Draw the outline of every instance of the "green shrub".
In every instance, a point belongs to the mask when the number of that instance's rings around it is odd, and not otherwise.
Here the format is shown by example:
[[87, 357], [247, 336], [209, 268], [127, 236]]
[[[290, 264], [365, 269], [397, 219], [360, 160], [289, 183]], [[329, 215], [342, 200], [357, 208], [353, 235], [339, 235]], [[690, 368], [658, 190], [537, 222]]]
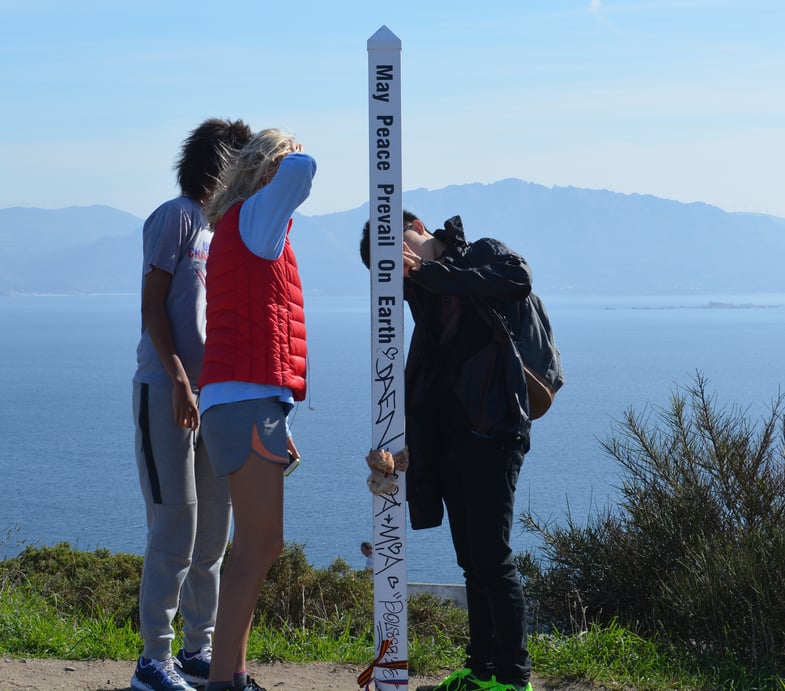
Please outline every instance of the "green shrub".
[[466, 611], [456, 607], [448, 600], [440, 598], [428, 593], [421, 593], [412, 596], [409, 600], [408, 613], [408, 625], [410, 636], [416, 636], [423, 639], [441, 640], [446, 634], [456, 644], [465, 645], [468, 641], [468, 617]]
[[68, 543], [63, 542], [51, 547], [26, 547], [17, 557], [0, 561], [0, 586], [26, 586], [56, 610], [66, 614], [74, 614], [88, 617], [109, 616], [118, 626], [130, 620], [134, 626], [138, 626], [138, 596], [142, 562], [142, 557], [126, 554], [113, 554], [104, 548], [91, 552], [81, 552], [73, 550]]
[[[91, 655], [136, 654], [138, 646], [138, 595], [143, 557], [100, 550], [93, 552], [76, 552], [65, 542], [52, 547], [27, 547], [17, 557], [0, 561], [0, 651], [15, 654], [82, 656], [87, 649]], [[327, 569], [316, 569], [308, 563], [302, 546], [289, 542], [272, 568], [256, 606], [253, 654], [263, 660], [286, 660], [317, 659], [328, 649], [334, 657], [338, 649], [344, 662], [371, 662], [373, 650], [373, 582], [370, 572], [353, 570], [343, 559], [336, 559]], [[409, 632], [413, 670], [434, 670], [460, 661], [467, 634], [466, 613], [445, 601], [426, 594], [412, 597], [409, 609]], [[181, 626], [178, 615], [174, 628]]]
[[783, 669], [785, 645], [785, 569], [785, 431], [782, 396], [772, 404], [770, 414], [755, 424], [736, 406], [722, 409], [708, 392], [706, 380], [699, 372], [693, 385], [673, 394], [669, 407], [649, 410], [646, 416], [630, 410], [615, 427], [616, 432], [602, 447], [622, 466], [620, 505], [592, 516], [584, 527], [569, 520], [564, 528], [541, 524], [530, 512], [520, 517], [525, 527], [543, 539], [542, 559], [527, 553], [517, 558], [537, 620], [564, 630], [586, 628], [587, 623], [608, 624], [617, 619], [632, 630], [652, 636], [664, 635], [694, 652], [720, 658], [733, 658], [756, 669]]
[[368, 573], [351, 569], [345, 561], [339, 558], [325, 569], [316, 569], [308, 563], [302, 546], [295, 543], [287, 543], [283, 552], [271, 569], [257, 605], [255, 617], [271, 625], [286, 628], [298, 628], [304, 632], [316, 630], [327, 635], [341, 635], [348, 624], [351, 635], [361, 635], [367, 624], [373, 618], [372, 583]]

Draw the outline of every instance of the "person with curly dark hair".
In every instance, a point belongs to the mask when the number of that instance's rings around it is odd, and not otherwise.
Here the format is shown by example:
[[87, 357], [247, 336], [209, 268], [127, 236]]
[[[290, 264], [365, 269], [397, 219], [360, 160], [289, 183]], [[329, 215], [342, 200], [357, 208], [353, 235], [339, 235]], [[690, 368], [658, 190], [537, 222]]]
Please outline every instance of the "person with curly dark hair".
[[[146, 220], [143, 227], [142, 331], [137, 350], [137, 369], [133, 379], [133, 411], [136, 428], [135, 449], [141, 488], [146, 507], [147, 537], [139, 598], [140, 632], [145, 645], [131, 680], [133, 691], [193, 691], [193, 684], [206, 684], [210, 669], [212, 639], [217, 613], [220, 569], [228, 541], [232, 508], [226, 480], [215, 477], [201, 437], [197, 399], [205, 339], [205, 292], [206, 266], [212, 235], [202, 209], [224, 165], [253, 135], [244, 121], [212, 118], [200, 123], [183, 142], [175, 168], [181, 194], [161, 204]], [[183, 648], [172, 657], [173, 620], [178, 608], [183, 620]]]

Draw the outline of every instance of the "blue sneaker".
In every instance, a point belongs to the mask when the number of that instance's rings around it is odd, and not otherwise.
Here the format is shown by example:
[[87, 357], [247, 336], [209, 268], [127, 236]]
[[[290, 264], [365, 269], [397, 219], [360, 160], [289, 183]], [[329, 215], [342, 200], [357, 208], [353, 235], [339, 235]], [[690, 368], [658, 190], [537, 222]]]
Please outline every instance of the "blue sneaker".
[[164, 660], [149, 660], [140, 656], [130, 685], [133, 691], [197, 691], [183, 679], [177, 671], [173, 658], [170, 657]]
[[177, 653], [175, 660], [180, 676], [193, 685], [203, 686], [207, 684], [209, 678], [212, 649], [210, 645], [205, 645], [198, 651], [194, 653], [189, 653], [182, 649]]

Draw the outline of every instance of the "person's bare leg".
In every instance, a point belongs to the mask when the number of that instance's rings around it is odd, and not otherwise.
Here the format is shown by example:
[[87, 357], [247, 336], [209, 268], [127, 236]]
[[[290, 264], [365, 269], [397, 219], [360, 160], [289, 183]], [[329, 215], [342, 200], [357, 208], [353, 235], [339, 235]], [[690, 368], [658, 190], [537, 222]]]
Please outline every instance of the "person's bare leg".
[[242, 671], [247, 671], [246, 668], [247, 646], [249, 637], [253, 622], [253, 614], [251, 614], [244, 637], [241, 649], [238, 653], [235, 664], [235, 673], [238, 673]]
[[281, 465], [263, 459], [252, 453], [244, 465], [228, 478], [234, 515], [234, 534], [226, 568], [221, 580], [217, 620], [214, 635], [210, 681], [231, 681], [235, 672], [245, 669], [247, 643], [253, 611], [268, 571], [283, 550], [283, 474]]

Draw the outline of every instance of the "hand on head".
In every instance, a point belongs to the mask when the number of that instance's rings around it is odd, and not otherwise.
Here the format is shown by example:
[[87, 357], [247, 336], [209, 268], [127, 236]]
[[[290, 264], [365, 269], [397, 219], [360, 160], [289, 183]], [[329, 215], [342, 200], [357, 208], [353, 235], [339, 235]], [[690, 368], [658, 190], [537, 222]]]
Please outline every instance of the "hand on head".
[[417, 253], [412, 250], [408, 244], [404, 241], [403, 244], [403, 274], [405, 278], [409, 277], [411, 271], [417, 271], [422, 267], [423, 259]]

